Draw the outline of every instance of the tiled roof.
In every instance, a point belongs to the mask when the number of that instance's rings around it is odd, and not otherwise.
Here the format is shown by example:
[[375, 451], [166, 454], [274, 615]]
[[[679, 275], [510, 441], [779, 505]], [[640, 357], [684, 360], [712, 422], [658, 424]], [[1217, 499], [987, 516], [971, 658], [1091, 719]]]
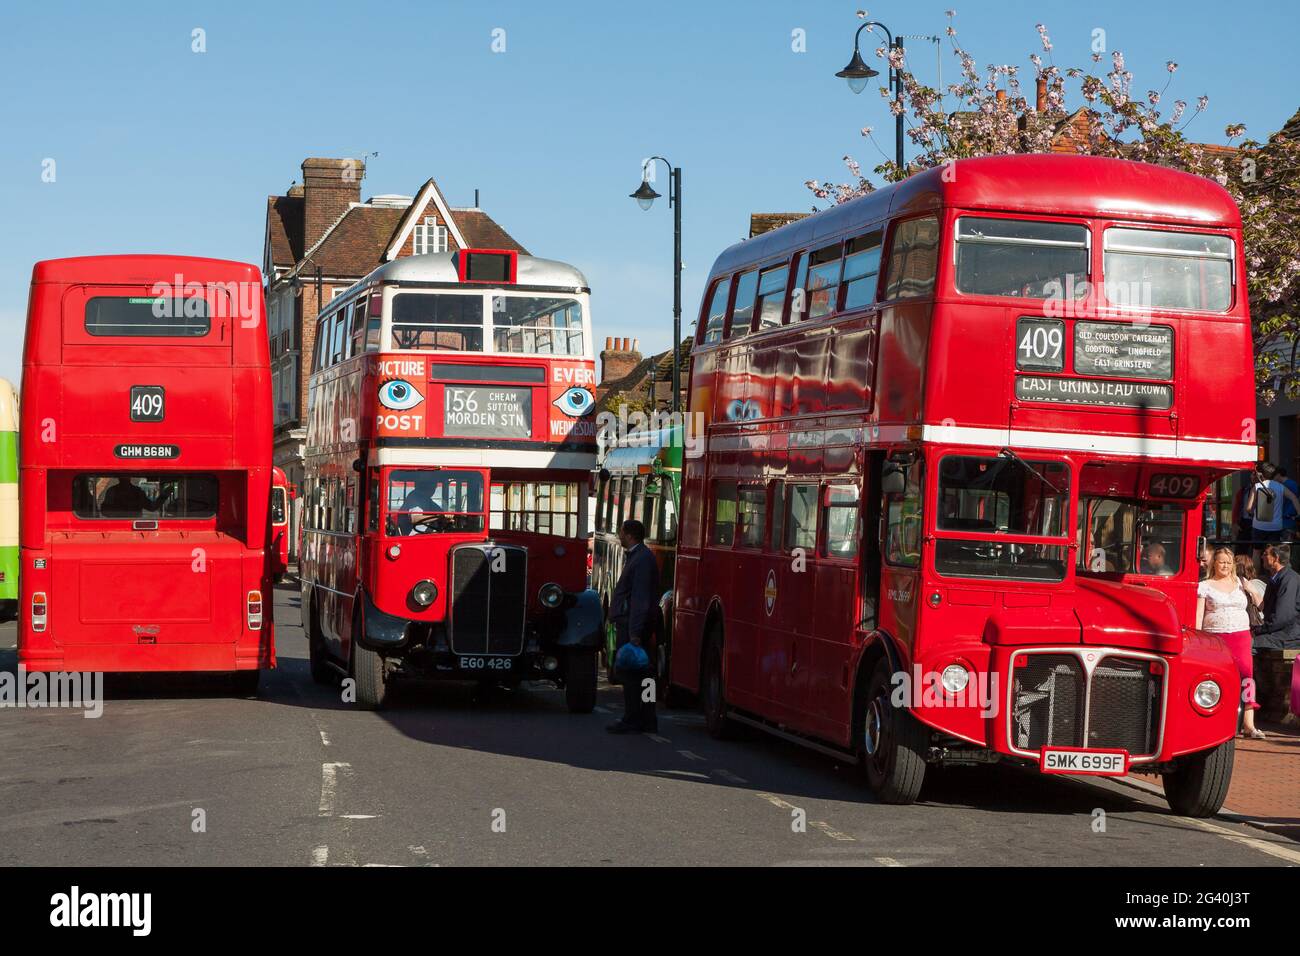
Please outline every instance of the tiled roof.
[[291, 268], [303, 254], [303, 198], [299, 196], [268, 196], [267, 217], [271, 251], [271, 265]]
[[312, 255], [312, 260], [326, 275], [363, 277], [379, 265], [383, 254], [405, 212], [405, 209], [379, 206], [361, 205], [352, 207], [329, 233]]
[[472, 248], [479, 248], [513, 250], [522, 255], [529, 255], [528, 251], [482, 210], [458, 210], [452, 209], [450, 214]]

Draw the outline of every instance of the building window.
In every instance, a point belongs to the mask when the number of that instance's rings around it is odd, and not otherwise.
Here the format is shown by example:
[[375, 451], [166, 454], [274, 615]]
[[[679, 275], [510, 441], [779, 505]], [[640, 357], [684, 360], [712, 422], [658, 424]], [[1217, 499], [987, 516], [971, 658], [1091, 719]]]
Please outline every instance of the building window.
[[438, 224], [436, 217], [426, 217], [422, 223], [416, 225], [414, 233], [414, 254], [418, 255], [434, 253], [444, 253], [448, 251], [448, 228], [444, 225]]

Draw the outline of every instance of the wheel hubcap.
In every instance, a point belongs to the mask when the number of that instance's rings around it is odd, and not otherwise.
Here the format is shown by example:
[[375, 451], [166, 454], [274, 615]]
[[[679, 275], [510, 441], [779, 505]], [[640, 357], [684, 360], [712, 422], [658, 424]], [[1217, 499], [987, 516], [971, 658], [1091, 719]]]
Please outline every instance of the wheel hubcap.
[[885, 718], [883, 712], [884, 696], [878, 696], [870, 702], [865, 723], [865, 738], [864, 743], [867, 755], [874, 758], [880, 753], [884, 739], [885, 731]]

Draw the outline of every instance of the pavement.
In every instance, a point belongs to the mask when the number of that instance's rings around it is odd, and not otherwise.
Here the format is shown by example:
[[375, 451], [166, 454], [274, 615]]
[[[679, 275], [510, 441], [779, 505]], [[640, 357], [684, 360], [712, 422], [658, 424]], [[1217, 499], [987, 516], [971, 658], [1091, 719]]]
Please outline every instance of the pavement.
[[[710, 738], [694, 710], [662, 711], [659, 734], [617, 738], [603, 730], [620, 712], [618, 689], [601, 683], [597, 714], [569, 715], [561, 692], [540, 683], [482, 696], [469, 684], [409, 685], [389, 711], [370, 713], [342, 701], [337, 687], [317, 685], [309, 677], [295, 584], [274, 592], [279, 668], [265, 673], [256, 699], [236, 699], [219, 679], [178, 675], [113, 677], [101, 717], [91, 720], [72, 710], [0, 708], [0, 865], [410, 866], [551, 864], [588, 865], [632, 864], [903, 867], [960, 865], [1125, 866], [1280, 866], [1300, 864], [1300, 847], [1291, 828], [1261, 829], [1231, 817], [1195, 821], [1172, 815], [1159, 795], [1115, 780], [1066, 778], [999, 766], [931, 772], [917, 804], [903, 808], [874, 803], [856, 768], [759, 733], [724, 742]], [[1233, 793], [1243, 810], [1258, 765], [1267, 779], [1280, 757], [1244, 743]], [[0, 671], [15, 669], [13, 624], [0, 626]], [[1298, 816], [1275, 806], [1266, 815], [1274, 822]]]
[[[1300, 842], [1300, 730], [1293, 724], [1260, 723], [1260, 727], [1268, 736], [1263, 740], [1237, 738], [1232, 779], [1221, 817], [1250, 825]], [[1162, 793], [1159, 777], [1133, 775], [1122, 780], [1153, 793]]]

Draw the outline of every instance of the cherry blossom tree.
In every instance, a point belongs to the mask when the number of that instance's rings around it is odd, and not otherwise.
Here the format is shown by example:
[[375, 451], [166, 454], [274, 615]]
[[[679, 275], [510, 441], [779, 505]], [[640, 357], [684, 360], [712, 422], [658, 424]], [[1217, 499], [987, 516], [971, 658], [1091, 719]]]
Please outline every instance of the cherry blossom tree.
[[[959, 66], [958, 79], [941, 90], [923, 84], [910, 72], [905, 54], [880, 42], [874, 54], [898, 72], [903, 90], [901, 99], [883, 85], [878, 91], [892, 116], [904, 115], [906, 134], [915, 153], [902, 169], [881, 149], [870, 126], [860, 130], [883, 159], [873, 170], [884, 182], [896, 182], [920, 170], [975, 156], [1061, 151], [1063, 142], [1080, 153], [1154, 163], [1214, 179], [1229, 191], [1241, 209], [1260, 398], [1271, 403], [1279, 394], [1300, 398], [1300, 144], [1300, 131], [1275, 133], [1262, 142], [1244, 138], [1245, 126], [1236, 123], [1225, 126], [1226, 145], [1195, 143], [1185, 131], [1208, 106], [1208, 96], [1174, 100], [1166, 115], [1165, 102], [1179, 65], [1168, 60], [1163, 85], [1135, 95], [1134, 78], [1121, 51], [1109, 52], [1109, 71], [1056, 66], [1050, 34], [1043, 23], [1036, 26], [1041, 48], [1027, 57], [1032, 69], [1034, 103], [1023, 94], [1021, 66], [991, 63], [982, 69], [958, 41], [951, 9], [945, 34]], [[805, 184], [817, 199], [840, 203], [876, 189], [853, 157], [843, 157], [851, 181], [840, 183], [809, 181]], [[1044, 85], [1043, 109], [1038, 109], [1037, 86]], [[1094, 51], [1091, 63], [1101, 64], [1108, 55]]]

